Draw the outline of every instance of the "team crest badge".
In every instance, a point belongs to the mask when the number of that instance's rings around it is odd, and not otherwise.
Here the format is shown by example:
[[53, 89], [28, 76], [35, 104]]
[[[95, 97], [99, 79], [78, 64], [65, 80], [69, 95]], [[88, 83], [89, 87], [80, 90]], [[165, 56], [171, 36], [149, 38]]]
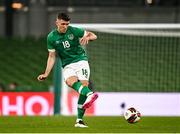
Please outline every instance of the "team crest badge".
[[74, 39], [74, 35], [73, 34], [69, 34], [68, 36], [69, 40], [73, 40]]

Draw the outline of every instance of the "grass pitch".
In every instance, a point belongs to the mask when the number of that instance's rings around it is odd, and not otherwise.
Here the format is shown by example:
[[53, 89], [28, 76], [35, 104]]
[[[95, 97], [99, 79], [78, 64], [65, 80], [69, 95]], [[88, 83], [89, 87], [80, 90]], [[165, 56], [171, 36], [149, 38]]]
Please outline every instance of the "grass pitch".
[[19, 117], [15, 116], [17, 117], [0, 117], [0, 133], [5, 133], [3, 132], [12, 133], [180, 133], [180, 117], [142, 117], [141, 121], [137, 123], [134, 124], [130, 124], [125, 121], [123, 117], [119, 116], [107, 117], [101, 116], [103, 117], [85, 117], [85, 122], [88, 124], [89, 128], [74, 128], [74, 124], [76, 119], [77, 118], [73, 116], [71, 117], [60, 116], [30, 117]]

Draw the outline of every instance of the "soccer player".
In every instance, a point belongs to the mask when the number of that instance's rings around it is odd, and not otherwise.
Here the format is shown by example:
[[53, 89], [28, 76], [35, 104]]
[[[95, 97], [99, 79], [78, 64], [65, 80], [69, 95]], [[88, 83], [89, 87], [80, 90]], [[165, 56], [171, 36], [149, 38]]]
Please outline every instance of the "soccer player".
[[90, 70], [88, 62], [88, 58], [85, 51], [82, 46], [87, 45], [89, 41], [97, 40], [97, 36], [92, 32], [84, 30], [85, 29], [69, 26], [70, 22], [70, 17], [65, 13], [59, 13], [56, 19], [56, 24], [57, 28], [53, 30], [48, 34], [47, 41], [47, 46], [49, 54], [47, 61], [47, 64], [45, 72], [37, 77], [38, 80], [41, 81], [45, 80], [48, 76], [52, 69], [54, 65], [56, 57], [56, 53], [58, 54], [61, 59], [62, 63], [64, 78], [65, 81], [67, 85], [75, 90], [79, 93], [78, 103], [78, 107], [77, 109], [78, 113], [77, 118], [75, 125], [75, 127], [88, 127], [83, 121], [83, 117], [86, 109], [89, 108], [98, 97], [98, 94], [93, 92], [92, 90], [88, 88], [90, 72]]

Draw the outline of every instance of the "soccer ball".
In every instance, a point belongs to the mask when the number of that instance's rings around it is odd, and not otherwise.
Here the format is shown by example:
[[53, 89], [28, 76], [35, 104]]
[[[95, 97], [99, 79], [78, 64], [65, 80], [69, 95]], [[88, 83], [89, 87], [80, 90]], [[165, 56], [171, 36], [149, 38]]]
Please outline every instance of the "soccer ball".
[[140, 112], [135, 109], [136, 108], [130, 107], [132, 108], [128, 108], [125, 112], [124, 115], [125, 119], [129, 122], [127, 123], [134, 123], [139, 121], [141, 116]]

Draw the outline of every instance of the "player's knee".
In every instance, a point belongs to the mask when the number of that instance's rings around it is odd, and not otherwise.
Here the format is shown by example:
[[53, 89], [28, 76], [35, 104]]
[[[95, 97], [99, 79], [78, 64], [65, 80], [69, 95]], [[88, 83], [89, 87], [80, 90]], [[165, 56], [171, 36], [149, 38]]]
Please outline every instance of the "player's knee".
[[89, 82], [87, 81], [81, 81], [82, 85], [84, 86], [88, 86], [89, 84]]
[[70, 77], [66, 80], [66, 84], [71, 87], [72, 87], [74, 83], [78, 81], [77, 77], [73, 76], [71, 77]]

